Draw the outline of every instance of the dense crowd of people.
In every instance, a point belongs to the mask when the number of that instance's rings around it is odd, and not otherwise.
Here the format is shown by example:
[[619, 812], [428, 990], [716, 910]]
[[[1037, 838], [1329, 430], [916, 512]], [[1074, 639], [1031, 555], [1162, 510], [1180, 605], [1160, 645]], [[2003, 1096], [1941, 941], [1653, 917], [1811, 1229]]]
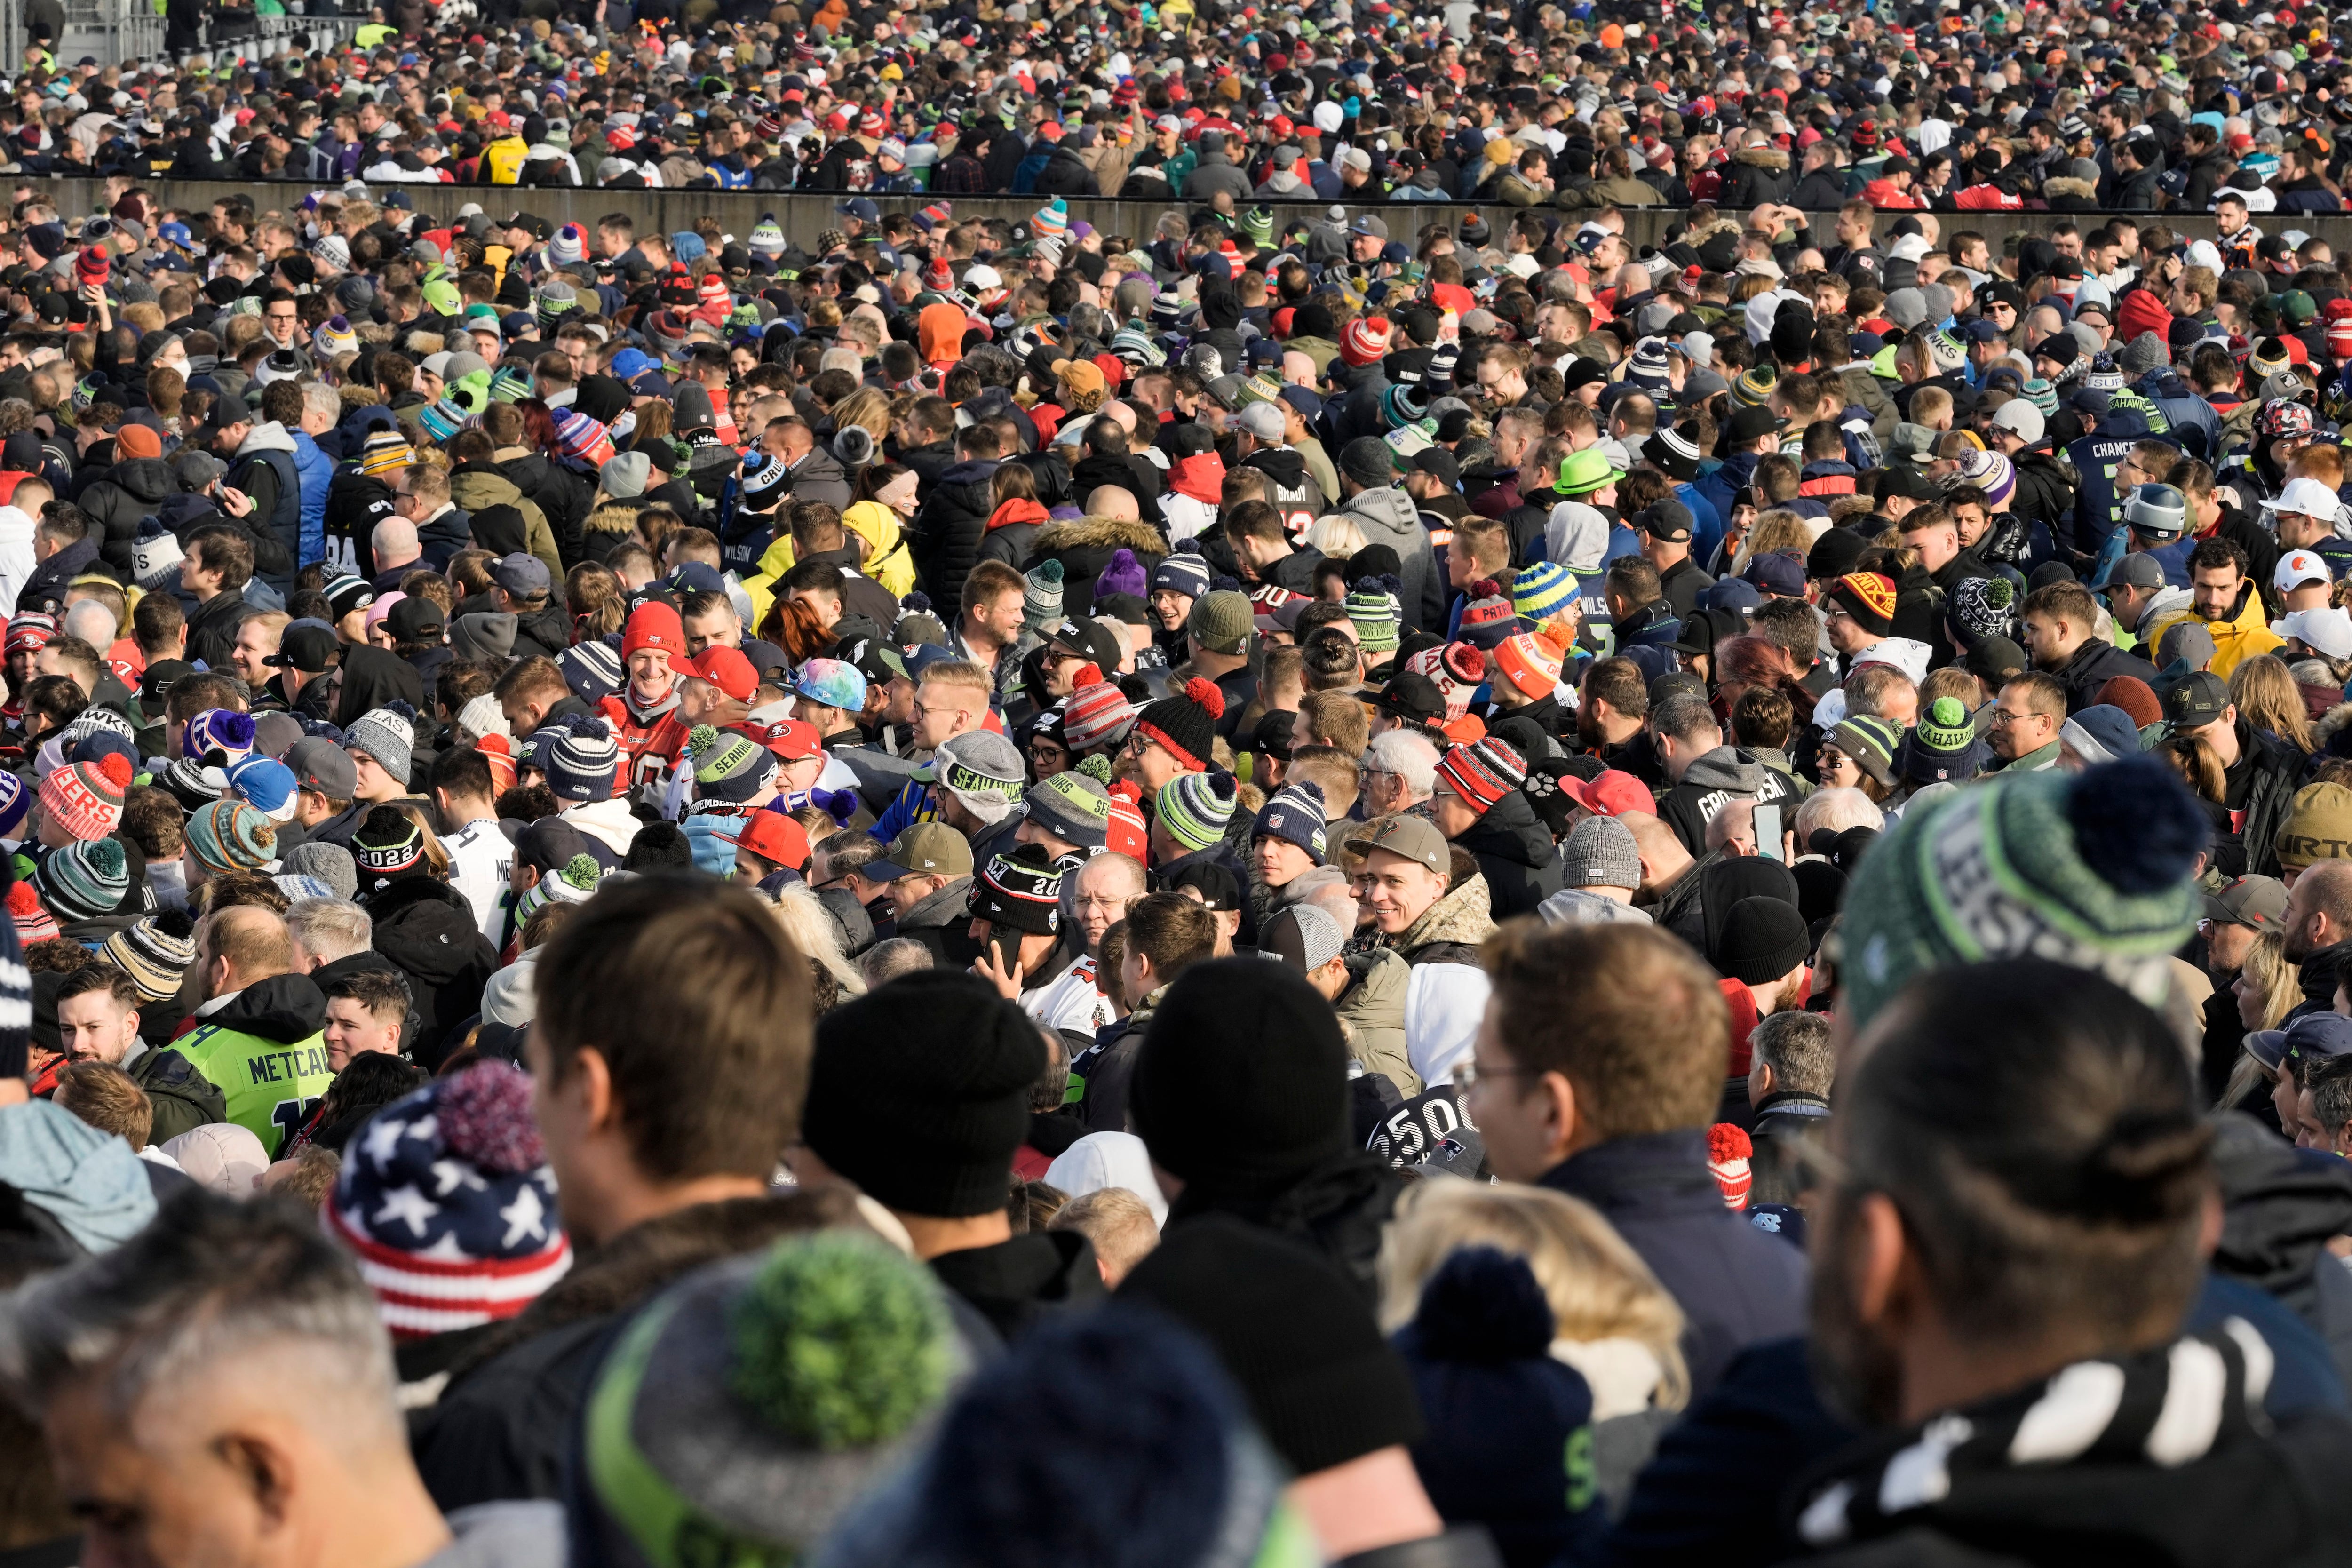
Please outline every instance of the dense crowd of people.
[[[2334, 210], [2341, 72], [2323, 12], [1594, 16], [1590, 7], [1052, 12], [733, 11], [657, 1], [589, 16], [395, 7], [347, 51], [243, 66], [60, 67], [36, 47], [0, 119], [19, 174], [0, 286], [0, 1568], [683, 1568], [713, 1563], [1493, 1568], [1715, 1562], [2337, 1563], [2352, 1525], [2352, 280], [2286, 214]], [[520, 183], [839, 191], [837, 228], [546, 221], [486, 186]], [[61, 212], [34, 175], [104, 175], [105, 211]], [[1012, 191], [1037, 204], [1020, 222], [957, 213], [954, 195]], [[178, 206], [173, 179], [300, 182]], [[2048, 206], [2037, 232], [1971, 232], [1967, 213]]]

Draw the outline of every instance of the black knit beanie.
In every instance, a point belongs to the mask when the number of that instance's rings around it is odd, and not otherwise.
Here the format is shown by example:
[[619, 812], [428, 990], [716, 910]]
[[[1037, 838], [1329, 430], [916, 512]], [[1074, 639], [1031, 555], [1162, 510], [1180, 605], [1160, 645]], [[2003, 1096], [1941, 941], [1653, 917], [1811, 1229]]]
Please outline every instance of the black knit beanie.
[[1803, 963], [1811, 950], [1809, 927], [1799, 909], [1775, 897], [1743, 898], [1730, 908], [1709, 961], [1726, 977], [1752, 986], [1778, 981]]
[[1268, 1194], [1353, 1147], [1348, 1090], [1348, 1049], [1331, 1004], [1290, 967], [1253, 957], [1199, 963], [1178, 976], [1153, 1014], [1137, 1059], [1129, 1098], [1133, 1124], [1159, 1164], [1205, 1194], [1246, 1197]]
[[929, 970], [912, 973], [829, 1012], [819, 1023], [803, 1124], [804, 1142], [833, 1169], [889, 1208], [935, 1217], [968, 1217], [1006, 1204], [1013, 1160], [1028, 1132], [1031, 1092], [1047, 1065], [1045, 1043], [1035, 1025], [988, 983], [968, 973]]
[[1144, 706], [1138, 716], [1136, 731], [1160, 742], [1190, 771], [1206, 770], [1212, 761], [1216, 725], [1223, 714], [1223, 694], [1213, 682], [1195, 676], [1181, 690]]
[[[1175, 1226], [1122, 1284], [1118, 1298], [1153, 1303], [1205, 1338], [1242, 1389], [1267, 1441], [1298, 1476], [1309, 1475], [1391, 1446], [1412, 1444], [1423, 1435], [1419, 1408], [1409, 1374], [1349, 1281], [1324, 1258], [1269, 1230], [1228, 1216], [1213, 1215]], [[1238, 961], [1273, 970], [1264, 961]]]

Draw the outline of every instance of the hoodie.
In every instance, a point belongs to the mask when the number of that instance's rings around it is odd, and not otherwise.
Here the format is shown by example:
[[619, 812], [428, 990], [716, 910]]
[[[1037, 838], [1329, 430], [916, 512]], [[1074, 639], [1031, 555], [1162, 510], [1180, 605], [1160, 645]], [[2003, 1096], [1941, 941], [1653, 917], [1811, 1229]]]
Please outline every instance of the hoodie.
[[159, 458], [128, 458], [116, 461], [106, 474], [83, 490], [76, 504], [101, 530], [98, 539], [100, 557], [128, 577], [134, 566], [135, 546], [141, 523], [180, 489], [170, 466]]
[[1754, 752], [1725, 744], [1696, 758], [1679, 782], [1660, 799], [1657, 816], [1670, 826], [1694, 858], [1705, 857], [1706, 826], [1725, 805], [1736, 800], [1761, 803], [1794, 799], [1800, 795], [1793, 779], [1767, 766]]
[[640, 826], [625, 798], [617, 795], [603, 801], [571, 807], [561, 814], [562, 819], [592, 841], [592, 849], [599, 849], [598, 859], [610, 856], [608, 869], [618, 866], [626, 855]]
[[409, 981], [415, 1029], [409, 1045], [418, 1061], [431, 1070], [438, 1069], [453, 1026], [478, 1012], [483, 990], [499, 965], [497, 951], [481, 933], [478, 918], [464, 896], [432, 876], [414, 875], [394, 879], [387, 888], [363, 895], [362, 902], [373, 921], [373, 949], [394, 963]]
[[227, 1119], [253, 1132], [274, 1158], [291, 1131], [304, 1121], [332, 1079], [320, 1034], [327, 1002], [317, 984], [305, 975], [281, 974], [255, 982], [194, 1021], [194, 1026], [168, 1047], [225, 1094]]
[[1355, 521], [1369, 545], [1384, 544], [1394, 550], [1402, 564], [1402, 627], [1407, 633], [1443, 629], [1447, 616], [1444, 588], [1425, 529], [1411, 499], [1392, 485], [1362, 491], [1344, 503], [1339, 511]]
[[1543, 900], [1536, 910], [1548, 923], [1558, 926], [1595, 925], [1612, 923], [1654, 923], [1648, 912], [1584, 888], [1568, 888]]
[[525, 521], [525, 549], [546, 563], [553, 583], [562, 585], [566, 573], [552, 528], [543, 510], [501, 471], [488, 464], [469, 463], [454, 469], [450, 475], [450, 494], [453, 503], [469, 514], [478, 514], [490, 508], [503, 506], [517, 509]]

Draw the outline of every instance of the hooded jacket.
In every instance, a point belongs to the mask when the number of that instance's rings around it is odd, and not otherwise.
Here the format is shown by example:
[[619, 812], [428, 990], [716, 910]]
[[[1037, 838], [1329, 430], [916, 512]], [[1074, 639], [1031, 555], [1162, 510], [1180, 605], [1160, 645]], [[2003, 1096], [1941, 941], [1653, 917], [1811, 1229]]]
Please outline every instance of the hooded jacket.
[[1051, 1230], [1019, 1234], [997, 1244], [940, 1254], [929, 1260], [932, 1271], [940, 1283], [970, 1305], [1008, 1342], [1059, 1314], [1098, 1303], [1107, 1294], [1090, 1242], [1076, 1230]]
[[597, 857], [601, 861], [609, 854], [611, 864], [617, 867], [625, 857], [640, 826], [623, 796], [616, 795], [604, 801], [572, 806], [560, 814], [562, 819], [591, 841], [592, 851], [601, 850]]
[[1794, 779], [1765, 765], [1753, 752], [1727, 745], [1720, 746], [1695, 760], [1681, 780], [1660, 799], [1657, 816], [1672, 828], [1694, 858], [1705, 856], [1706, 826], [1726, 805], [1737, 799], [1760, 803], [1797, 799], [1800, 793]]
[[1094, 614], [1095, 581], [1110, 565], [1116, 551], [1124, 548], [1131, 552], [1147, 576], [1166, 556], [1169, 548], [1156, 529], [1144, 522], [1115, 518], [1086, 517], [1047, 522], [1035, 532], [1024, 568], [1031, 571], [1048, 559], [1062, 563], [1065, 614], [1075, 619]]
[[[507, 447], [493, 455], [498, 473], [535, 503], [547, 522], [555, 550], [566, 571], [587, 555], [583, 531], [593, 500], [593, 489], [582, 476], [551, 460], [544, 453]], [[556, 572], [555, 581], [562, 581], [562, 572]]]
[[0, 505], [0, 606], [13, 616], [24, 584], [30, 578], [37, 565], [32, 553], [34, 521], [18, 507]]
[[[226, 668], [239, 626], [249, 611], [241, 588], [223, 591], [187, 612], [184, 625], [186, 658], [202, 661], [212, 669]], [[35, 602], [26, 598], [27, 609]]]
[[1561, 891], [1563, 869], [1557, 847], [1526, 795], [1516, 790], [1507, 791], [1454, 842], [1475, 857], [1489, 891], [1492, 917], [1497, 921], [1533, 912], [1547, 896]]
[[259, 980], [230, 997], [223, 1006], [203, 1016], [165, 1048], [184, 1058], [198, 1075], [223, 1090], [226, 1119], [255, 1133], [274, 1159], [291, 1132], [305, 1122], [332, 1079], [320, 1034], [327, 1002], [318, 986], [306, 975], [282, 974]]
[[1483, 874], [1471, 876], [1448, 890], [1404, 931], [1375, 942], [1402, 957], [1411, 968], [1405, 1010], [1406, 1044], [1410, 1066], [1429, 1089], [1451, 1082], [1454, 1068], [1470, 1053], [1491, 987], [1479, 963], [1479, 947], [1496, 930]]
[[419, 1063], [436, 1071], [453, 1027], [479, 1011], [482, 991], [499, 965], [497, 950], [482, 935], [473, 909], [457, 890], [430, 875], [400, 877], [380, 891], [363, 894], [360, 901], [373, 921], [373, 949], [397, 965], [408, 979], [417, 1024], [411, 1047]]
[[964, 459], [944, 469], [910, 525], [911, 551], [920, 586], [946, 618], [952, 619], [961, 605], [963, 581], [978, 560], [989, 517], [994, 510], [992, 483], [996, 459]]
[[152, 1110], [148, 1142], [157, 1146], [198, 1126], [227, 1121], [225, 1096], [221, 1089], [207, 1079], [180, 1052], [142, 1047], [142, 1053], [123, 1068], [147, 1094]]
[[1719, 205], [1724, 211], [1745, 213], [1764, 202], [1783, 202], [1796, 184], [1788, 154], [1773, 146], [1742, 148], [1734, 153], [1725, 173]]
[[76, 503], [96, 526], [100, 557], [128, 578], [134, 571], [136, 542], [141, 523], [180, 489], [175, 477], [167, 464], [159, 458], [130, 458], [117, 461], [103, 477], [85, 489]]
[[518, 510], [526, 523], [523, 549], [547, 564], [553, 584], [562, 584], [566, 570], [546, 512], [498, 468], [483, 463], [467, 463], [452, 470], [449, 477], [451, 500], [470, 514], [478, 514], [489, 508], [502, 506]]
[[1446, 617], [1444, 591], [1426, 531], [1411, 499], [1393, 485], [1363, 490], [1339, 507], [1340, 513], [1355, 521], [1368, 545], [1385, 544], [1395, 552], [1402, 565], [1402, 628], [1407, 632], [1443, 631]]
[[[2215, 643], [2216, 655], [2209, 668], [2225, 680], [2239, 663], [2249, 658], [2283, 648], [2284, 639], [2269, 629], [2268, 618], [2253, 581], [2244, 582], [2227, 618], [2221, 620], [2201, 621]], [[2157, 646], [2168, 627], [2189, 618], [2188, 615], [2175, 615], [2152, 626], [2145, 641], [2149, 646]]]

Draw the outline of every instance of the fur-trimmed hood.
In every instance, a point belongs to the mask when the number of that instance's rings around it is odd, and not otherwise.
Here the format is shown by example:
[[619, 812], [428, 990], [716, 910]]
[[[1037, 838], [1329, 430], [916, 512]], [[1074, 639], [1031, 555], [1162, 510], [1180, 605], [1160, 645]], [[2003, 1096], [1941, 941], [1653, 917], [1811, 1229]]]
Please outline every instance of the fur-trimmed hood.
[[2352, 702], [2345, 702], [2332, 708], [2313, 726], [2315, 751], [2334, 753], [2335, 750], [2330, 743], [2336, 735], [2352, 726]]
[[2089, 199], [2095, 197], [2096, 190], [2095, 183], [2067, 176], [2060, 176], [2045, 180], [2042, 185], [2044, 195], [2051, 198], [2072, 197]]
[[1739, 149], [1733, 155], [1734, 162], [1776, 173], [1785, 172], [1790, 166], [1788, 153], [1775, 147], [1764, 146]]
[[1032, 544], [1033, 556], [1044, 556], [1068, 550], [1126, 548], [1140, 555], [1164, 557], [1171, 548], [1156, 528], [1148, 523], [1118, 518], [1090, 516], [1048, 522], [1041, 527]]
[[1382, 944], [1407, 957], [1417, 949], [1438, 942], [1454, 942], [1476, 948], [1498, 929], [1491, 915], [1491, 896], [1484, 875], [1473, 875], [1447, 892], [1405, 931]]

